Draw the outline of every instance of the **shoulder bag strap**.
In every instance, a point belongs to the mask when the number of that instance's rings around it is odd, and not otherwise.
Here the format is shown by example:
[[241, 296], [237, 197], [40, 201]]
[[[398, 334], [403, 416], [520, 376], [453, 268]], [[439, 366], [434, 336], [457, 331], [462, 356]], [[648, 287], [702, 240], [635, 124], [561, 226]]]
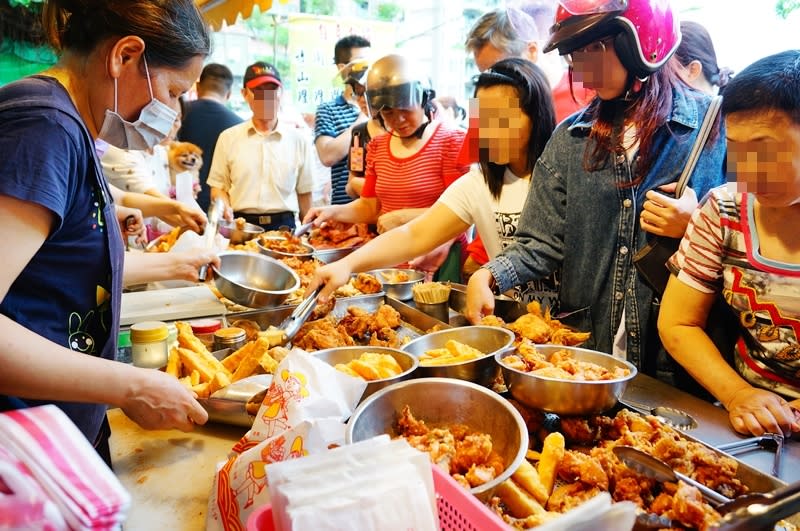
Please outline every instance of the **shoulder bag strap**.
[[722, 102], [722, 96], [717, 95], [712, 98], [689, 156], [686, 164], [676, 186], [675, 197], [681, 197], [687, 185], [689, 179], [695, 167], [701, 153], [713, 128], [715, 120]]

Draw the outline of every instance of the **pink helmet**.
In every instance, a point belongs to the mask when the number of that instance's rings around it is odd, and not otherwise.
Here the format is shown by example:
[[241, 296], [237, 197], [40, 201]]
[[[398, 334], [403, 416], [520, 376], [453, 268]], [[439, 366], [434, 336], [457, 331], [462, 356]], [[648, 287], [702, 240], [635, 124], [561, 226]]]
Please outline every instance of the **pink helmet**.
[[636, 77], [644, 78], [661, 68], [677, 49], [681, 39], [679, 24], [668, 0], [559, 0], [554, 24], [551, 28], [551, 37], [543, 52], [558, 49], [560, 55], [565, 55], [603, 38], [615, 35], [614, 44], [615, 50], [625, 68]]

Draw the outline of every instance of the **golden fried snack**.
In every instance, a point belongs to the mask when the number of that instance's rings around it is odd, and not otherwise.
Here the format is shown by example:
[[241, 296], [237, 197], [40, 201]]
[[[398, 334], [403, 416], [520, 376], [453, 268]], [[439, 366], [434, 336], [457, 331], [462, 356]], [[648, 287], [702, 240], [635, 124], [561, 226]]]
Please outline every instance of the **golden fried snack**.
[[180, 377], [182, 370], [182, 366], [179, 353], [177, 349], [173, 348], [170, 352], [165, 372], [177, 378]]
[[219, 371], [215, 373], [213, 378], [209, 384], [207, 391], [209, 396], [213, 395], [216, 391], [227, 386], [231, 384], [231, 379], [223, 371]]
[[223, 366], [233, 373], [235, 371], [243, 359], [249, 356], [255, 346], [255, 342], [251, 341], [246, 344], [222, 360]]
[[538, 465], [537, 471], [548, 496], [552, 493], [555, 481], [557, 468], [565, 452], [565, 440], [563, 435], [558, 432], [552, 432], [547, 436], [543, 442], [543, 447]]
[[422, 354], [419, 358], [419, 364], [423, 366], [436, 366], [454, 364], [482, 357], [486, 354], [479, 350], [454, 340], [448, 340], [443, 348], [431, 349]]
[[[176, 326], [178, 330], [178, 342], [180, 346], [196, 353], [205, 363], [214, 370], [208, 379], [203, 380], [208, 382], [213, 376], [213, 372], [220, 371], [226, 372], [229, 377], [231, 372], [218, 360], [211, 354], [205, 346], [193, 333], [189, 324], [184, 322], [176, 322]], [[202, 375], [204, 371], [200, 371]]]
[[543, 506], [546, 504], [549, 495], [546, 487], [542, 482], [536, 469], [526, 458], [512, 475], [512, 479], [529, 493]]
[[211, 382], [205, 382], [192, 386], [191, 388], [196, 394], [198, 398], [206, 398], [210, 397], [209, 390]]
[[335, 368], [352, 376], [359, 377], [365, 380], [369, 381], [387, 378], [399, 375], [402, 371], [402, 368], [392, 355], [369, 352], [364, 352], [358, 358], [352, 360], [346, 364], [337, 364]]
[[259, 359], [259, 365], [266, 373], [273, 374], [279, 363], [272, 357], [268, 351], [265, 351]]
[[498, 495], [507, 508], [511, 515], [517, 518], [527, 518], [528, 516], [540, 514], [547, 512], [542, 506], [534, 497], [519, 486], [511, 479], [510, 478], [498, 485], [495, 491], [495, 495]]
[[199, 375], [199, 379], [204, 382], [208, 382], [212, 380], [217, 369], [209, 364], [206, 359], [196, 352], [187, 348], [177, 347], [182, 365], [191, 375], [191, 371], [197, 371]]

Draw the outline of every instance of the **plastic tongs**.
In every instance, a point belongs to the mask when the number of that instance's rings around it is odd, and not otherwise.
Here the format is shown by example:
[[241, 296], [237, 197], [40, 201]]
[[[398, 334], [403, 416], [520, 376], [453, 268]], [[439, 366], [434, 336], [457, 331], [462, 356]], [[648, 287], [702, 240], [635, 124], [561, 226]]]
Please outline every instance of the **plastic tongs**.
[[308, 318], [317, 305], [317, 298], [321, 290], [324, 285], [319, 285], [316, 289], [297, 306], [290, 316], [285, 319], [281, 324], [279, 328], [283, 330], [284, 333], [282, 345], [290, 342]]
[[[218, 227], [219, 220], [222, 218], [224, 210], [224, 204], [222, 200], [218, 198], [209, 205], [209, 209], [207, 214], [208, 220], [203, 236], [206, 248], [213, 249]], [[208, 264], [201, 266], [198, 275], [198, 281], [205, 281], [207, 273]]]
[[758, 436], [716, 446], [716, 449], [734, 455], [754, 450], [764, 449], [774, 451], [774, 457], [772, 471], [772, 476], [779, 477], [784, 441], [784, 436], [780, 434], [770, 433]]
[[299, 237], [304, 234], [308, 232], [313, 226], [313, 221], [311, 222], [299, 225], [294, 231], [293, 234], [295, 237]]

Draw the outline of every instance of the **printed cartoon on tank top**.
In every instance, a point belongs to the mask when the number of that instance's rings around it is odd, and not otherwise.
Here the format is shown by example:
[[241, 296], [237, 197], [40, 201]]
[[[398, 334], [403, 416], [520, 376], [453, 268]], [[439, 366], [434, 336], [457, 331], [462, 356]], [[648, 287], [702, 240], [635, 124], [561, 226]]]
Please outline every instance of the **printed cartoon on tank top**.
[[[523, 285], [513, 288], [513, 298], [525, 304], [535, 301], [539, 302], [543, 309], [549, 307], [552, 315], [557, 315], [559, 308], [559, 302], [558, 297], [560, 285], [560, 270], [544, 278], [530, 281]], [[514, 242], [514, 235], [522, 212], [495, 212], [495, 224], [500, 240], [501, 249], [505, 249]]]
[[[68, 346], [71, 350], [92, 355], [98, 354], [96, 337], [108, 337], [111, 325], [111, 295], [110, 291], [111, 277], [105, 279], [106, 285], [95, 285], [95, 296], [96, 308], [88, 311], [84, 314], [73, 310], [68, 317]], [[104, 241], [107, 228], [107, 221], [103, 215], [103, 211], [107, 204], [103, 191], [95, 184], [91, 190], [92, 205], [89, 222], [93, 234], [98, 234]]]

